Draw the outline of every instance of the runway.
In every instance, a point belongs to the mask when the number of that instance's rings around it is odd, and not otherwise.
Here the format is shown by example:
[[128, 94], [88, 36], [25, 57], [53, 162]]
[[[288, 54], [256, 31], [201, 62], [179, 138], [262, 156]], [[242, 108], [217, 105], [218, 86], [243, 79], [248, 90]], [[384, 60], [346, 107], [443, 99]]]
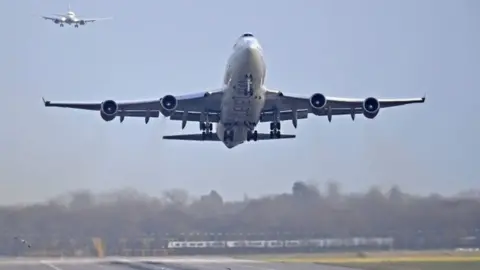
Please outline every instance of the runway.
[[188, 257], [134, 258], [120, 258], [88, 259], [59, 259], [48, 258], [36, 259], [28, 258], [6, 259], [0, 258], [0, 270], [228, 270], [228, 268], [232, 270], [359, 270], [356, 269], [307, 263], [274, 263], [251, 260], [243, 260], [224, 257], [209, 257], [192, 256]]

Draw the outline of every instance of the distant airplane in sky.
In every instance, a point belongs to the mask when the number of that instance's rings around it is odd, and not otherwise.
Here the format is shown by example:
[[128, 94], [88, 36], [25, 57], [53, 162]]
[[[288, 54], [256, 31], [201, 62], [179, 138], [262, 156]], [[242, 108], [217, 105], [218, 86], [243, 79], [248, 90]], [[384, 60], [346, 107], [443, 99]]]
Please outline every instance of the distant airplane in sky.
[[109, 17], [111, 18], [80, 18], [71, 10], [70, 3], [68, 6], [68, 12], [65, 14], [54, 14], [52, 15], [56, 17], [41, 16], [46, 20], [50, 20], [54, 22], [55, 24], [59, 24], [61, 28], [62, 26], [63, 28], [64, 24], [72, 25], [72, 24], [77, 28], [81, 25], [86, 25], [84, 24], [89, 23], [101, 20], [108, 20], [113, 18]]
[[[425, 103], [425, 96], [421, 98], [391, 99], [380, 99], [369, 97], [364, 99], [352, 98], [329, 97], [321, 93], [316, 93], [309, 97], [298, 97], [274, 90], [268, 89], [265, 85], [266, 67], [263, 55], [263, 50], [258, 41], [251, 33], [244, 33], [233, 46], [233, 52], [228, 60], [222, 87], [216, 90], [181, 96], [166, 95], [162, 98], [147, 100], [118, 102], [111, 100], [90, 103], [76, 102], [53, 102], [44, 100], [44, 105], [48, 107], [59, 107], [99, 111], [102, 118], [106, 121], [112, 121], [117, 115], [122, 123], [125, 117], [144, 117], [147, 124], [151, 117], [159, 117], [160, 113], [172, 120], [182, 121], [182, 130], [186, 125], [188, 121], [198, 122], [202, 133], [164, 136], [163, 139], [176, 140], [205, 141], [222, 141], [228, 148], [232, 148], [246, 141], [250, 141], [295, 138], [295, 135], [285, 135], [280, 133], [281, 121], [290, 120], [296, 129], [298, 119], [306, 119], [310, 113], [319, 116], [326, 116], [330, 122], [333, 115], [350, 115], [353, 121], [356, 114], [362, 114], [367, 118], [372, 119], [376, 117], [380, 109], [414, 103]], [[270, 133], [258, 133], [256, 127], [259, 122], [270, 122]], [[212, 132], [213, 128], [212, 123], [216, 123], [216, 132]]]

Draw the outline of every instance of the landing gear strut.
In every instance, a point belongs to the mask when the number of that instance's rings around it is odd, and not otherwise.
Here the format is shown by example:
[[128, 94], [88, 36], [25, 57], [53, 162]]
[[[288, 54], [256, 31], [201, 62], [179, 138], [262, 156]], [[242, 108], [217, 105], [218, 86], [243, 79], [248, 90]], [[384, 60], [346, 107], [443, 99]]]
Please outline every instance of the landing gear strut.
[[211, 138], [212, 134], [213, 134], [212, 132], [213, 128], [213, 124], [208, 122], [200, 122], [200, 129], [202, 132], [202, 137], [205, 141], [206, 138]]
[[281, 133], [280, 131], [281, 127], [281, 123], [279, 122], [271, 122], [270, 125], [270, 138], [279, 138], [281, 137]]
[[64, 24], [60, 24], [60, 27], [64, 27]]
[[258, 137], [258, 133], [255, 129], [255, 131], [248, 131], [247, 134], [247, 141], [254, 140], [252, 141], [257, 141]]

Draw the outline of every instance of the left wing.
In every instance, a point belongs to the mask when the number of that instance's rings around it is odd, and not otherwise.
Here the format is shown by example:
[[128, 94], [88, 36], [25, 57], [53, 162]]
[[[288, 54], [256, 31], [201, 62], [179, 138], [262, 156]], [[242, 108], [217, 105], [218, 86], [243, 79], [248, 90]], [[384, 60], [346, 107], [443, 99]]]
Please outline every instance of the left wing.
[[286, 95], [279, 91], [267, 90], [264, 112], [286, 111], [297, 112], [303, 110], [307, 110], [308, 112], [318, 116], [327, 116], [330, 122], [333, 115], [351, 115], [352, 119], [354, 119], [356, 114], [362, 114], [367, 118], [372, 119], [376, 117], [380, 109], [405, 105], [415, 103], [424, 103], [426, 99], [426, 96], [419, 98], [387, 99], [378, 99], [373, 97], [369, 97], [365, 99], [353, 98], [329, 97], [319, 93], [313, 94], [310, 98], [306, 97], [301, 97], [290, 95]]
[[167, 117], [171, 116], [179, 111], [186, 112], [194, 111], [198, 112], [211, 111], [215, 112], [220, 110], [221, 100], [223, 96], [223, 91], [218, 91], [197, 93], [193, 94], [179, 96], [167, 95], [159, 99], [144, 100], [136, 101], [123, 101], [117, 102], [113, 100], [106, 100], [102, 102], [55, 102], [43, 100], [46, 107], [56, 107], [95, 111], [99, 111], [102, 117], [106, 121], [111, 121], [117, 116], [124, 117], [145, 117], [146, 119], [152, 117], [158, 117], [160, 113]]
[[79, 22], [84, 23], [82, 24], [97, 22], [95, 21], [108, 20], [112, 20], [113, 18], [114, 17], [109, 17], [107, 18], [77, 18]]

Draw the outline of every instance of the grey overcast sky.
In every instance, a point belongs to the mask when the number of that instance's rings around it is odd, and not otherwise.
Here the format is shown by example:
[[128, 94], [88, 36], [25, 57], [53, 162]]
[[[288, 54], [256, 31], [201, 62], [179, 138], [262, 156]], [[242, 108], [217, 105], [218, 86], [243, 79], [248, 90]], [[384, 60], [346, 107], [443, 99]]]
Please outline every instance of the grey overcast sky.
[[[79, 16], [90, 17], [114, 16], [114, 20], [91, 24], [81, 28], [61, 27], [38, 17], [67, 11], [68, 1], [52, 0], [0, 0], [1, 17], [0, 84], [2, 125], [0, 139], [0, 204], [40, 201], [77, 188], [101, 191], [130, 187], [156, 195], [169, 188], [183, 188], [195, 194], [205, 193], [213, 189], [230, 199], [289, 191], [293, 182], [298, 180], [315, 181], [321, 184], [336, 179], [346, 191], [362, 191], [373, 185], [388, 187], [395, 184], [410, 192], [450, 194], [461, 190], [480, 187], [479, 153], [480, 123], [479, 117], [480, 95], [480, 2], [475, 0], [335, 0], [259, 1], [181, 0], [169, 1], [147, 0], [71, 0], [71, 6]], [[189, 123], [183, 132], [179, 122], [154, 118], [147, 126], [142, 119], [128, 119], [122, 124], [117, 121], [105, 123], [98, 113], [43, 107], [42, 96], [52, 100], [91, 101], [155, 98], [168, 94], [182, 94], [219, 88], [226, 61], [237, 38], [244, 32], [253, 32], [263, 46], [268, 68], [267, 87], [307, 96], [318, 91], [333, 96], [364, 97], [420, 97], [427, 93], [427, 103], [383, 110], [374, 121], [359, 117], [353, 123], [349, 116], [337, 117], [330, 124], [325, 117], [309, 117], [295, 130], [289, 122], [284, 123], [284, 133], [297, 133], [296, 140], [248, 143], [230, 150], [220, 143], [206, 143], [162, 141], [161, 135], [198, 132], [198, 124]], [[267, 131], [267, 124], [261, 124], [259, 130]]]

